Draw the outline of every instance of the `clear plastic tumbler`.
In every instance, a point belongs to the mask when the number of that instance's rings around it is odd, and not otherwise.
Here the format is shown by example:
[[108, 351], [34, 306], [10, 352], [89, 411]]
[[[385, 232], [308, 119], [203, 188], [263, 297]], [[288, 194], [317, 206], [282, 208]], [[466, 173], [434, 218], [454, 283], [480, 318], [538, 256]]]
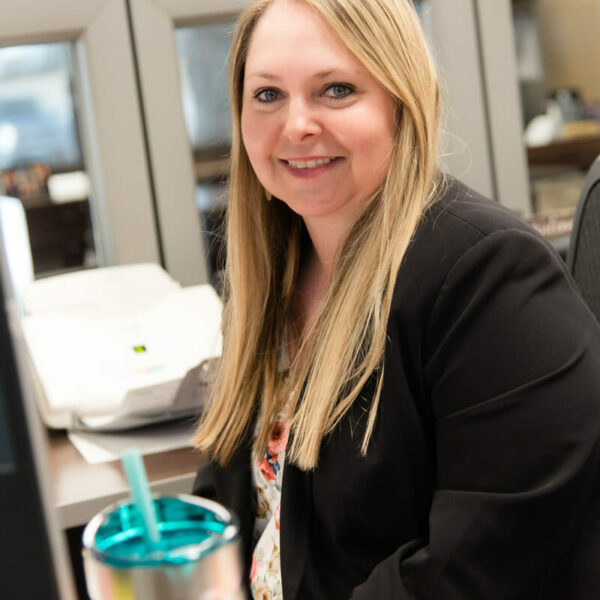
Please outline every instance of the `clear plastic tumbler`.
[[245, 600], [240, 554], [239, 526], [235, 517], [220, 504], [193, 496], [165, 496], [155, 495], [153, 499], [160, 538], [159, 546], [149, 547], [145, 539], [143, 519], [136, 504], [126, 501], [112, 505], [96, 515], [87, 525], [83, 534], [83, 552], [86, 583], [91, 600]]

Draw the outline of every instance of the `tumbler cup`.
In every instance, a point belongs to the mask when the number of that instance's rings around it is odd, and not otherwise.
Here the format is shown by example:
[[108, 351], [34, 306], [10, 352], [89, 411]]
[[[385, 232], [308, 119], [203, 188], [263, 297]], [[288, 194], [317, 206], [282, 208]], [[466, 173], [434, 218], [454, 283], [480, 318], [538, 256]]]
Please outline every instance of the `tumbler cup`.
[[227, 510], [215, 502], [193, 496], [168, 496], [154, 495], [153, 499], [160, 539], [158, 546], [150, 547], [144, 537], [143, 520], [137, 505], [129, 501], [119, 502], [98, 513], [87, 525], [83, 533], [83, 552], [86, 583], [91, 600], [245, 600], [240, 553], [239, 528], [236, 518]]

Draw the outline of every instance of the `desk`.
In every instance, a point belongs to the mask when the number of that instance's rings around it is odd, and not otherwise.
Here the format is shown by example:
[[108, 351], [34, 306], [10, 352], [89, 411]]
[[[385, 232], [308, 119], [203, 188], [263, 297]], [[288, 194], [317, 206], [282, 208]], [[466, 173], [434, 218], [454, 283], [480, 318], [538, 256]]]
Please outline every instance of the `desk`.
[[[66, 529], [87, 523], [96, 513], [110, 504], [129, 496], [127, 481], [119, 461], [97, 464], [88, 464], [68, 439], [65, 432], [52, 431], [48, 433], [50, 477], [54, 504], [60, 527]], [[146, 455], [144, 459], [152, 492], [173, 494], [182, 493], [190, 493], [197, 469], [208, 461], [206, 456], [191, 448], [185, 448], [161, 453]]]

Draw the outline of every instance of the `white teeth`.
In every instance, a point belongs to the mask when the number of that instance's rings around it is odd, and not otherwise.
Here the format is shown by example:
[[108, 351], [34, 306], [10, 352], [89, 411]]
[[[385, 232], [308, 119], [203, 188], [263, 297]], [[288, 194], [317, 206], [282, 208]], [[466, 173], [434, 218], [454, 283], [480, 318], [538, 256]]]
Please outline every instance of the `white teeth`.
[[290, 166], [300, 169], [313, 168], [317, 166], [324, 165], [329, 163], [335, 159], [333, 158], [320, 158], [313, 160], [305, 161], [301, 161], [289, 160], [287, 161]]

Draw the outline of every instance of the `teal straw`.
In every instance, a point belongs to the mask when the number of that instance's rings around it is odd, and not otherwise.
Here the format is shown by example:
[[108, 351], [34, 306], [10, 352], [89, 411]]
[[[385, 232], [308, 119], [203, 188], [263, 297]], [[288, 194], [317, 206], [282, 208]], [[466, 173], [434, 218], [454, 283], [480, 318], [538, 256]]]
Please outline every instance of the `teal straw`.
[[141, 454], [137, 448], [132, 448], [122, 452], [121, 456], [122, 464], [130, 487], [134, 504], [137, 506], [141, 514], [144, 527], [144, 537], [147, 544], [150, 549], [156, 549], [160, 544], [160, 535], [157, 524], [155, 510], [148, 483], [146, 472]]

